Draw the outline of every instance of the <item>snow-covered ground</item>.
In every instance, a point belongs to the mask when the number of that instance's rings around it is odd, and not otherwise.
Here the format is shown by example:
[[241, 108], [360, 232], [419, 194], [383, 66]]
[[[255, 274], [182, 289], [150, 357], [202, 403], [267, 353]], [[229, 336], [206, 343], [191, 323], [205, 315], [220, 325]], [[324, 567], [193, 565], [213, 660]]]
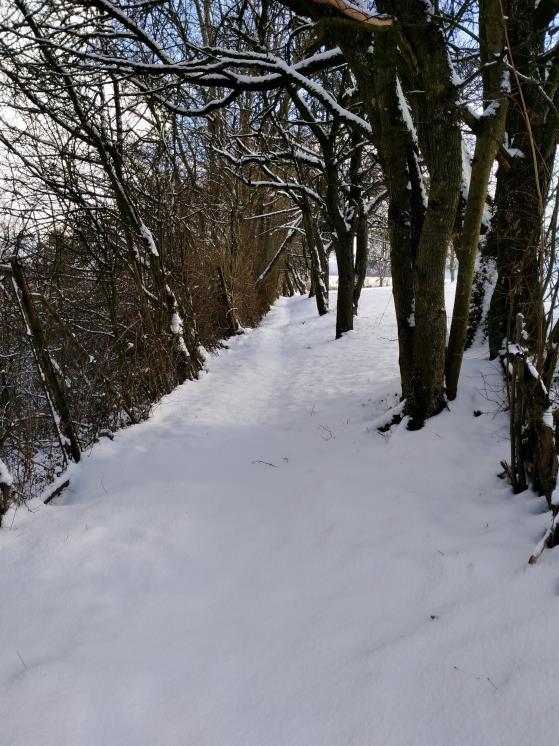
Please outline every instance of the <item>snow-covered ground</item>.
[[555, 741], [559, 725], [557, 698], [559, 551], [547, 550], [535, 567], [526, 562], [548, 523], [542, 500], [528, 494], [516, 496], [495, 476], [507, 451], [507, 418], [500, 411], [499, 372], [477, 352], [466, 359], [461, 397], [420, 432], [408, 432], [402, 424], [383, 436], [375, 429], [398, 392], [396, 333], [390, 288], [364, 290], [356, 331], [333, 341], [333, 315], [318, 319], [312, 300], [280, 299], [260, 328], [230, 342], [230, 349], [209, 360], [209, 373], [198, 382], [185, 384], [162, 402], [150, 420], [98, 445], [79, 468], [58, 504], [19, 510], [10, 529], [0, 531], [0, 683], [0, 743], [10, 746], [170, 746], [516, 746]]
[[[363, 288], [370, 288], [381, 287], [381, 279], [377, 276], [367, 276], [364, 281]], [[339, 278], [337, 274], [335, 275], [329, 275], [329, 290], [337, 290]], [[382, 280], [382, 286], [391, 286], [391, 277], [384, 277]]]

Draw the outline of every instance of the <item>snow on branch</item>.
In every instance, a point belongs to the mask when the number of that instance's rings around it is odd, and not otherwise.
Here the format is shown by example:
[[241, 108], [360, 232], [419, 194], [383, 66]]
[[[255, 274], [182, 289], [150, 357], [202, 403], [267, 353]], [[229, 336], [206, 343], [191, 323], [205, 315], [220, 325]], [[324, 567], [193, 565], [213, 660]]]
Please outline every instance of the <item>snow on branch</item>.
[[286, 236], [280, 245], [278, 249], [266, 267], [257, 279], [255, 285], [258, 286], [264, 281], [278, 261], [281, 256], [290, 243], [293, 238], [298, 231], [303, 217], [299, 215], [289, 228]]
[[4, 462], [0, 458], [0, 485], [7, 487], [11, 487], [13, 484], [13, 478], [7, 467]]

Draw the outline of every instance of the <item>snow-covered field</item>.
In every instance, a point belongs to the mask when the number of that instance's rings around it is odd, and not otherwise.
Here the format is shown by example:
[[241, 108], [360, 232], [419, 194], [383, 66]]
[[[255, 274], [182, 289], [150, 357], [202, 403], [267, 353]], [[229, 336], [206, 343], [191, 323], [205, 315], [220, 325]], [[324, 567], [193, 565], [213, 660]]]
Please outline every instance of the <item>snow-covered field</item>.
[[230, 342], [230, 349], [209, 360], [209, 374], [167, 396], [150, 420], [98, 445], [77, 471], [57, 505], [33, 504], [9, 517], [0, 535], [0, 683], [0, 743], [7, 746], [436, 746], [522, 746], [555, 741], [559, 727], [557, 695], [559, 552], [547, 549], [537, 566], [526, 564], [549, 519], [542, 500], [526, 493], [515, 497], [496, 474], [507, 453], [507, 417], [500, 412], [499, 373], [478, 351], [466, 360], [461, 397], [422, 431], [411, 433], [402, 424], [383, 436], [376, 428], [398, 391], [396, 332], [389, 288], [364, 290], [356, 331], [334, 342], [332, 314], [319, 320], [311, 300], [280, 299], [260, 328]]

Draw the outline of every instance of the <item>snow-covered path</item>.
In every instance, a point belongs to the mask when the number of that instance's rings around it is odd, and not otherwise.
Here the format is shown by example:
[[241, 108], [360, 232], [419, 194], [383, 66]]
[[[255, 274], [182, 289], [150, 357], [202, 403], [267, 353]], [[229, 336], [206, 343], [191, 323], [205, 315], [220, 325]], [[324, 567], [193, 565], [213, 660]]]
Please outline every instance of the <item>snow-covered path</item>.
[[469, 357], [460, 399], [417, 434], [400, 426], [384, 436], [375, 429], [398, 389], [396, 332], [389, 288], [365, 290], [356, 333], [332, 340], [333, 316], [317, 319], [312, 300], [280, 299], [260, 328], [230, 342], [230, 348], [209, 361], [210, 373], [167, 396], [150, 420], [98, 445], [77, 471], [59, 504], [18, 511], [12, 529], [0, 532], [0, 687], [0, 743], [9, 746], [447, 746], [523, 746], [555, 738], [559, 725], [557, 700], [559, 552], [547, 550], [537, 566], [527, 567], [527, 559], [548, 522], [542, 499], [515, 495], [495, 476], [506, 453], [507, 419], [499, 411], [498, 374], [489, 362]]

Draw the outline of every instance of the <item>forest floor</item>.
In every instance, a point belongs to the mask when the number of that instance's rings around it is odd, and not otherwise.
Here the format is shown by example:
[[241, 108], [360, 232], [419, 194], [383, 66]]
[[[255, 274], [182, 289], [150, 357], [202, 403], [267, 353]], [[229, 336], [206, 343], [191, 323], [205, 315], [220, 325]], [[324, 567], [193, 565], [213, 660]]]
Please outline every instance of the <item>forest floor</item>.
[[209, 372], [166, 397], [149, 420], [97, 445], [72, 475], [70, 487], [50, 506], [35, 501], [9, 518], [0, 534], [0, 733], [5, 746], [518, 746], [555, 740], [559, 727], [558, 688], [559, 550], [546, 550], [537, 565], [528, 567], [527, 560], [550, 520], [543, 500], [529, 493], [513, 496], [507, 483], [496, 477], [507, 451], [508, 423], [503, 411], [499, 370], [477, 349], [466, 360], [459, 399], [418, 433], [406, 430], [405, 421], [383, 435], [376, 430], [397, 400], [398, 382], [396, 332], [390, 288], [365, 289], [355, 332], [333, 341], [334, 315], [318, 319], [312, 300], [280, 299], [259, 328], [229, 342], [229, 348], [208, 359]]

